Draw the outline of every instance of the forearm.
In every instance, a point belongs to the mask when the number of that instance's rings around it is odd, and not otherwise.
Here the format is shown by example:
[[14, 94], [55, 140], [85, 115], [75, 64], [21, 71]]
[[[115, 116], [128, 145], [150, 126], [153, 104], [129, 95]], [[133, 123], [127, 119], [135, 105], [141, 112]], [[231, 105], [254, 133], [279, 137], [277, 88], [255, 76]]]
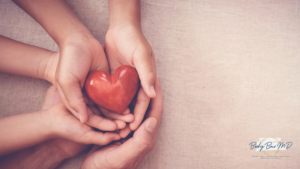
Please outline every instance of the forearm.
[[19, 151], [1, 158], [0, 161], [0, 168], [5, 169], [15, 169], [30, 168], [34, 169], [35, 168], [46, 168], [48, 169], [55, 168], [67, 158], [62, 154], [60, 152], [57, 148], [53, 147], [47, 143], [50, 141], [47, 141], [32, 147]]
[[140, 27], [141, 18], [140, 9], [140, 0], [109, 0], [109, 11], [110, 23], [110, 27], [112, 27], [116, 25], [128, 24], [132, 24], [136, 26]]
[[44, 75], [47, 63], [50, 58], [53, 54], [54, 52], [49, 51], [44, 49], [29, 45], [12, 40], [7, 38], [0, 35], [0, 72], [2, 72], [19, 75], [48, 80]]
[[0, 156], [22, 149], [33, 146], [46, 140], [52, 137], [52, 133], [45, 119], [49, 119], [45, 110], [39, 112], [29, 113], [13, 116], [2, 118], [0, 120]]
[[12, 0], [30, 15], [38, 22], [39, 22], [60, 47], [64, 46], [68, 42], [78, 38], [81, 39], [84, 35], [84, 38], [88, 38], [92, 37], [88, 29], [84, 26], [73, 12], [66, 3], [62, 0]]

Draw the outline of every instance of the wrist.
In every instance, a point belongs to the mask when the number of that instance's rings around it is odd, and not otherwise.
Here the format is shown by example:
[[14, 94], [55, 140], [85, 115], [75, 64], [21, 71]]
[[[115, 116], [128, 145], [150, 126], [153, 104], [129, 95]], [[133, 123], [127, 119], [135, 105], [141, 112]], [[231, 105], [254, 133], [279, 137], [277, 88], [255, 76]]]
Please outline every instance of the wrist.
[[42, 62], [39, 62], [39, 66], [38, 73], [41, 78], [55, 85], [55, 75], [58, 62], [59, 58], [59, 53], [52, 52], [45, 55], [42, 57]]
[[54, 168], [58, 166], [62, 161], [66, 159], [62, 156], [46, 142], [34, 146], [17, 152], [16, 152], [2, 158], [1, 157], [0, 164], [1, 168], [8, 169], [17, 169], [26, 167], [27, 168]]
[[62, 155], [64, 154], [59, 153], [61, 152], [55, 148], [50, 144], [47, 141], [34, 147], [34, 152], [35, 152], [33, 157], [40, 161], [35, 162], [39, 165], [35, 167], [39, 168], [40, 166], [44, 166], [41, 168], [55, 168], [61, 163], [65, 160], [68, 159]]
[[91, 33], [90, 33], [88, 29], [83, 26], [85, 28], [74, 28], [77, 30], [74, 30], [68, 33], [68, 35], [63, 37], [58, 43], [60, 50], [60, 51], [66, 46], [70, 45], [79, 44], [77, 45], [88, 43], [90, 40], [95, 39]]
[[37, 113], [39, 113], [38, 122], [40, 127], [43, 131], [44, 135], [46, 139], [44, 140], [47, 140], [52, 139], [57, 137], [58, 133], [56, 130], [54, 125], [52, 124], [55, 119], [53, 119], [55, 116], [50, 109], [55, 106], [52, 106], [51, 108], [44, 110], [40, 110], [42, 111]]
[[138, 0], [125, 0], [127, 1], [119, 0], [109, 0], [109, 15], [110, 27], [114, 27], [120, 25], [136, 25], [134, 26], [139, 27], [141, 26], [140, 11], [140, 1]]

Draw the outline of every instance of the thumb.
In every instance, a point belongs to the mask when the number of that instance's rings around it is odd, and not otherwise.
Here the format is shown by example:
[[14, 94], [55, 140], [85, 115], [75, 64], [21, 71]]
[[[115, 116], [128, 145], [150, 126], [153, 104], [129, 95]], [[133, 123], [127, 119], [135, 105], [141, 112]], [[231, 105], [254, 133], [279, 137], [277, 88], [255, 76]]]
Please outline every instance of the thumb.
[[155, 62], [152, 50], [142, 49], [137, 49], [137, 50], [134, 54], [133, 58], [133, 63], [135, 67], [137, 70], [139, 77], [141, 81], [141, 84], [145, 92], [148, 96], [148, 97], [152, 98], [156, 97], [156, 93], [154, 87], [154, 85], [156, 77], [156, 73]]
[[58, 81], [57, 85], [57, 89], [59, 93], [61, 99], [65, 106], [70, 110], [72, 114], [76, 117], [83, 123], [84, 123], [88, 120], [87, 109], [82, 92], [81, 93], [81, 88], [79, 84], [66, 82], [65, 81], [60, 83]]
[[157, 124], [157, 120], [153, 117], [150, 117], [136, 130], [133, 137], [128, 140], [118, 148], [115, 154], [116, 159], [122, 160], [121, 162], [124, 164], [130, 162], [128, 161], [134, 160], [146, 152], [151, 148], [152, 144], [152, 138], [154, 135], [154, 131]]

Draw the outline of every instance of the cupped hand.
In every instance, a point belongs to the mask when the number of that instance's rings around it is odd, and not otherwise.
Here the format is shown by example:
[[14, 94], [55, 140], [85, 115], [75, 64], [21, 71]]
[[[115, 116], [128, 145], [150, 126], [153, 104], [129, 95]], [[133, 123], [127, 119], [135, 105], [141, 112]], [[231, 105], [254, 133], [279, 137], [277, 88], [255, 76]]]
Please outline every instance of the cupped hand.
[[[58, 150], [59, 154], [65, 158], [69, 158], [73, 157], [77, 155], [89, 147], [87, 146], [89, 145], [77, 143], [69, 140], [59, 138], [57, 139], [48, 140], [47, 143], [52, 148], [54, 148]], [[54, 86], [51, 86], [47, 91], [41, 110], [45, 110], [53, 106], [54, 105], [61, 103], [58, 92]]]
[[148, 113], [147, 118], [135, 132], [132, 138], [129, 139], [123, 143], [119, 142], [116, 142], [110, 145], [103, 147], [93, 147], [93, 148], [84, 161], [81, 167], [83, 169], [96, 169], [100, 168], [111, 169], [121, 168], [124, 169], [129, 168], [127, 169], [137, 168], [137, 167], [143, 159], [146, 154], [151, 151], [154, 146], [155, 140], [163, 109], [163, 104], [162, 93], [159, 81], [157, 77], [155, 84], [157, 94], [156, 98], [151, 100], [150, 108]]
[[133, 112], [134, 116], [134, 121], [130, 123], [129, 127], [124, 129], [124, 137], [132, 130], [136, 130], [142, 121], [149, 104], [150, 98], [154, 98], [156, 94], [154, 86], [156, 77], [156, 70], [154, 56], [151, 46], [146, 39], [143, 34], [140, 26], [132, 24], [124, 24], [120, 25], [115, 25], [110, 27], [106, 35], [105, 42], [105, 49], [107, 56], [110, 68], [111, 75], [120, 65], [130, 65], [136, 68], [141, 82], [142, 88], [138, 91], [137, 98], [137, 102]]
[[[47, 65], [42, 72], [44, 73], [44, 77], [54, 85], [56, 86], [58, 90], [63, 102], [74, 115], [82, 121], [80, 122], [86, 121], [85, 123], [92, 127], [100, 129], [99, 126], [103, 123], [103, 119], [108, 119], [102, 117], [99, 111], [95, 108], [91, 108], [86, 106], [87, 101], [90, 106], [96, 105], [92, 101], [88, 99], [85, 93], [82, 89], [85, 79], [86, 74], [94, 70], [102, 70], [108, 72], [107, 62], [102, 45], [98, 41], [94, 39], [92, 45], [92, 49], [85, 45], [79, 45], [79, 42], [75, 44], [75, 43], [65, 47], [64, 50], [59, 53], [54, 53], [47, 61]], [[123, 115], [116, 118], [112, 116], [107, 117], [113, 120], [109, 123], [108, 122], [105, 124], [111, 126], [109, 131], [113, 131], [117, 129], [122, 129], [126, 126], [126, 122], [133, 122], [133, 115], [129, 114], [127, 115]], [[61, 86], [65, 86], [67, 93], [72, 95], [68, 101], [67, 97], [64, 93]], [[74, 112], [72, 106], [78, 107], [75, 110], [84, 110], [86, 113], [80, 113]], [[62, 83], [60, 85], [57, 80], [57, 76], [66, 77], [61, 79]], [[82, 115], [86, 116], [84, 121], [82, 119]], [[71, 100], [75, 104], [69, 104]], [[94, 52], [90, 52], [93, 48]]]
[[[95, 131], [89, 126], [85, 124], [80, 123], [68, 110], [63, 104], [59, 103], [58, 93], [55, 88], [52, 87], [48, 90], [47, 95], [52, 94], [51, 98], [46, 98], [47, 103], [44, 104], [43, 108], [47, 107], [47, 105], [55, 104], [55, 105], [44, 111], [45, 123], [46, 126], [54, 138], [61, 138], [73, 141], [74, 142], [85, 144], [90, 144], [105, 145], [115, 140], [119, 140], [120, 136], [116, 133], [112, 132], [99, 132]], [[110, 131], [111, 129], [110, 125], [111, 121], [106, 119], [103, 119], [101, 124], [97, 124], [99, 129], [105, 131]]]
[[61, 99], [65, 106], [83, 123], [88, 122], [88, 111], [84, 99], [82, 92], [84, 85], [85, 80], [89, 72], [97, 70], [100, 70], [108, 72], [109, 70], [107, 60], [103, 48], [99, 42], [95, 39], [91, 37], [86, 37], [84, 38], [79, 38], [75, 40], [70, 40], [64, 44], [61, 48], [59, 59], [56, 71], [55, 85], [57, 88]]

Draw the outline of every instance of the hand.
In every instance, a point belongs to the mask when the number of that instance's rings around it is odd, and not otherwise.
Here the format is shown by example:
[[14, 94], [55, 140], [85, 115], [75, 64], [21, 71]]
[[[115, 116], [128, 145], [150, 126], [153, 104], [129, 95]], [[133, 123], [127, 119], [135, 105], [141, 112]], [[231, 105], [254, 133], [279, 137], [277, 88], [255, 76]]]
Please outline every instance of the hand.
[[[105, 42], [105, 48], [107, 56], [109, 63], [111, 74], [121, 65], [130, 65], [136, 68], [140, 78], [142, 87], [138, 92], [137, 97], [137, 103], [134, 109], [133, 113], [135, 117], [134, 121], [130, 123], [129, 128], [125, 129], [127, 134], [132, 130], [136, 130], [139, 125], [143, 119], [151, 98], [155, 98], [156, 94], [153, 86], [155, 82], [156, 74], [155, 62], [153, 53], [152, 48], [145, 38], [142, 32], [140, 27], [133, 24], [123, 24], [110, 27], [106, 35]], [[127, 137], [126, 133], [124, 136]]]
[[89, 72], [97, 70], [102, 70], [107, 72], [109, 70], [105, 54], [101, 45], [96, 39], [90, 37], [86, 39], [79, 39], [74, 41], [68, 42], [63, 46], [61, 47], [61, 51], [59, 60], [56, 71], [56, 77], [55, 86], [57, 87], [60, 97], [62, 101], [71, 112], [83, 123], [87, 122], [88, 118], [88, 111], [84, 99], [82, 92], [84, 85], [85, 80]]
[[[49, 140], [42, 144], [46, 144], [52, 149], [58, 150], [56, 151], [59, 152], [59, 156], [63, 157], [63, 159], [65, 159], [73, 157], [77, 155], [87, 148], [88, 148], [88, 145], [84, 144], [80, 144], [75, 142], [64, 139], [63, 139], [57, 138], [59, 139], [55, 139]], [[53, 86], [51, 86], [47, 91], [41, 110], [45, 110], [53, 106], [54, 105], [61, 103], [58, 93], [55, 87]]]
[[[114, 140], [120, 140], [119, 134], [110, 132], [103, 133], [94, 131], [92, 128], [85, 124], [80, 123], [65, 107], [63, 104], [58, 104], [55, 103], [59, 103], [59, 99], [57, 90], [52, 86], [48, 90], [44, 105], [43, 106], [43, 110], [51, 105], [56, 104], [47, 110], [43, 111], [44, 115], [43, 115], [46, 127], [50, 130], [51, 136], [52, 134], [54, 138], [58, 137], [74, 141], [74, 142], [86, 144], [92, 144], [105, 145], [109, 143]], [[111, 121], [104, 118], [101, 123], [97, 125], [99, 129], [104, 131], [111, 130], [109, 124]], [[55, 142], [61, 144], [65, 144], [56, 140]], [[69, 151], [67, 147], [66, 151]]]
[[[41, 74], [43, 74], [43, 77], [54, 85], [56, 85], [57, 84], [55, 76], [59, 59], [60, 53], [52, 53], [52, 56], [48, 57], [45, 57], [44, 61], [41, 63], [46, 63], [39, 66], [41, 67], [45, 67], [45, 68]], [[84, 90], [83, 92], [83, 97], [85, 104], [86, 104], [90, 105], [87, 107], [88, 113], [88, 117], [89, 117], [86, 123], [87, 124], [91, 126], [99, 129], [98, 125], [103, 122], [102, 120], [104, 119], [99, 112], [96, 107], [96, 104], [88, 98]], [[113, 115], [115, 114], [105, 113], [110, 115], [109, 118], [113, 120], [115, 123], [111, 122], [106, 124], [110, 127], [109, 131], [113, 131], [117, 129], [122, 129], [126, 127], [126, 122], [132, 122], [134, 118], [132, 114], [128, 114], [130, 113], [128, 111], [127, 113], [122, 115], [116, 116]], [[103, 109], [102, 108], [103, 112], [107, 112]], [[89, 108], [92, 107], [94, 108]]]
[[107, 169], [126, 168], [131, 169], [136, 168], [143, 159], [146, 154], [154, 147], [155, 140], [161, 118], [163, 107], [162, 93], [159, 80], [157, 79], [155, 85], [157, 93], [157, 98], [152, 99], [149, 112], [147, 118], [135, 132], [132, 138], [129, 139], [123, 143], [119, 142], [114, 143], [114, 144], [99, 148], [100, 147], [94, 147], [91, 152], [88, 154], [81, 167], [83, 169], [92, 169], [103, 168]]

